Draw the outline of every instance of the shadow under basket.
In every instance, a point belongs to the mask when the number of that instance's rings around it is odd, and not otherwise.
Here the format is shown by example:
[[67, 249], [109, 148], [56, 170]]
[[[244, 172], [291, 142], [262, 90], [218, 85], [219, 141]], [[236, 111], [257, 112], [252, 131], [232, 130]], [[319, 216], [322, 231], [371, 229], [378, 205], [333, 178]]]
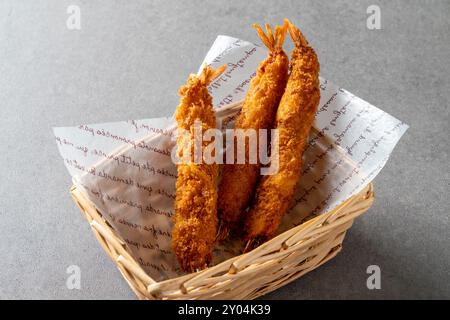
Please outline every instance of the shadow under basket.
[[369, 184], [358, 194], [349, 199], [329, 212], [317, 216], [281, 234], [250, 252], [234, 257], [214, 266], [198, 272], [158, 282], [149, 277], [129, 252], [125, 244], [88, 199], [80, 190], [73, 186], [70, 191], [73, 198], [90, 224], [93, 232], [103, 248], [113, 260], [132, 289], [140, 299], [254, 299], [289, 283], [320, 266], [337, 255], [342, 248], [342, 243], [348, 229], [352, 226], [354, 219], [367, 211], [374, 201], [373, 185]]

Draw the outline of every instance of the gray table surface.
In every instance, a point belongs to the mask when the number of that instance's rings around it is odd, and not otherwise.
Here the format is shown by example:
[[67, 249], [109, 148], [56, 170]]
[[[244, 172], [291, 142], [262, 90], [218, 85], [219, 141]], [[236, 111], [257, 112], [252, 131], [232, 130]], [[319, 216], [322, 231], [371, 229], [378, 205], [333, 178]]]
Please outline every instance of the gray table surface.
[[[178, 101], [177, 90], [190, 72], [195, 71], [217, 35], [224, 34], [258, 42], [250, 23], [281, 22], [284, 16], [299, 24], [317, 51], [321, 62], [321, 75], [408, 123], [411, 127], [397, 147], [386, 167], [375, 180], [376, 202], [369, 212], [357, 221], [347, 235], [342, 253], [326, 265], [265, 297], [269, 299], [319, 299], [450, 298], [450, 240], [449, 201], [446, 195], [449, 190], [449, 153], [450, 53], [450, 1], [311, 1], [79, 1], [0, 1], [0, 148], [0, 298], [89, 299], [135, 299], [134, 295], [114, 265], [102, 250], [69, 195], [70, 178], [58, 153], [51, 127], [171, 115]], [[73, 3], [81, 8], [81, 30], [70, 30], [66, 27], [67, 7]], [[382, 30], [368, 30], [366, 8], [372, 4], [380, 5]], [[381, 269], [381, 290], [368, 290], [366, 285], [368, 265], [378, 265]], [[66, 268], [75, 264], [81, 269], [81, 290], [68, 290]]]

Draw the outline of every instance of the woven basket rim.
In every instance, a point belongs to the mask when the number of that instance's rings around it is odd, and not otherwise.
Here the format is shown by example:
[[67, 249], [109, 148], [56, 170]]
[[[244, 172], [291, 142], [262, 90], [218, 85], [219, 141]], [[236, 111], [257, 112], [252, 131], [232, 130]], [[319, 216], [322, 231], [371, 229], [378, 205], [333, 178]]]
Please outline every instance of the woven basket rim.
[[[83, 191], [74, 184], [70, 187], [70, 192], [76, 203], [88, 220], [93, 230], [95, 230], [108, 242], [107, 246], [103, 245], [98, 236], [96, 237], [102, 245], [104, 249], [115, 261], [118, 266], [124, 266], [133, 272], [135, 277], [139, 278], [146, 287], [146, 291], [150, 293], [159, 291], [161, 287], [181, 282], [180, 291], [187, 293], [189, 284], [210, 277], [214, 277], [218, 274], [222, 274], [226, 273], [232, 276], [254, 266], [251, 262], [258, 258], [279, 253], [300, 241], [305, 241], [296, 232], [308, 225], [322, 228], [321, 233], [324, 228], [333, 229], [352, 220], [364, 212], [358, 212], [338, 218], [330, 223], [328, 221], [331, 216], [338, 215], [340, 211], [344, 209], [361, 197], [369, 200], [374, 197], [373, 184], [369, 183], [361, 192], [351, 197], [330, 211], [321, 214], [281, 233], [250, 252], [233, 257], [198, 272], [183, 275], [159, 281], [157, 281], [150, 277], [130, 253], [131, 252], [125, 242], [121, 239], [116, 230], [103, 218], [103, 214], [98, 210]], [[111, 245], [120, 253], [115, 260], [111, 253]], [[141, 296], [133, 287], [122, 269], [119, 267], [122, 274], [127, 280], [134, 291], [139, 297]], [[86, 210], [87, 205], [91, 206], [89, 214], [90, 219]], [[98, 221], [99, 217], [103, 221], [103, 225]], [[322, 221], [327, 221], [327, 225], [322, 225]], [[293, 243], [287, 243], [291, 238]], [[96, 210], [92, 217], [92, 210]], [[368, 205], [370, 208], [371, 202]]]

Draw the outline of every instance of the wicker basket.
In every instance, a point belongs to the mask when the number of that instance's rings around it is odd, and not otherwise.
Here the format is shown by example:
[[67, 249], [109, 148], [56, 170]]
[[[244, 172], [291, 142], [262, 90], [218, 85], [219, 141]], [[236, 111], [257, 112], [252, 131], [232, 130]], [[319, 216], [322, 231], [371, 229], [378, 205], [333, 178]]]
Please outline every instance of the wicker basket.
[[346, 232], [352, 225], [354, 219], [368, 210], [372, 204], [374, 199], [373, 187], [370, 183], [366, 188], [359, 193], [329, 212], [315, 217], [302, 224], [283, 233], [250, 252], [233, 258], [199, 272], [159, 282], [155, 281], [148, 276], [129, 252], [126, 245], [104, 219], [101, 214], [81, 191], [73, 186], [70, 191], [73, 198], [88, 221], [95, 235], [102, 246], [116, 264], [122, 274], [132, 289], [140, 299], [253, 299], [272, 291], [300, 277], [331, 259], [340, 252]]

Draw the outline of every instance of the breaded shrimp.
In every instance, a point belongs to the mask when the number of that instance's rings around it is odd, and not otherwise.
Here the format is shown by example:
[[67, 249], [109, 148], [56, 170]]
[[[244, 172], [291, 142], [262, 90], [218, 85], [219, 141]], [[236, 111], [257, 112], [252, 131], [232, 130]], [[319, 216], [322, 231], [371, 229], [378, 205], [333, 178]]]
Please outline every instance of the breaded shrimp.
[[[272, 129], [278, 104], [284, 91], [287, 80], [289, 64], [288, 58], [282, 48], [287, 29], [287, 23], [281, 27], [276, 26], [274, 35], [269, 24], [265, 24], [267, 36], [259, 25], [255, 24], [253, 26], [264, 44], [269, 50], [268, 57], [259, 65], [256, 76], [252, 80], [241, 111], [235, 123], [235, 129]], [[231, 229], [235, 228], [240, 221], [251, 199], [259, 174], [260, 165], [258, 160], [256, 164], [249, 164], [249, 145], [245, 142], [245, 164], [226, 164], [222, 166], [222, 177], [219, 187], [218, 207], [220, 223], [219, 240], [224, 240]], [[236, 163], [236, 151], [233, 162]]]
[[[218, 164], [206, 164], [202, 161], [198, 163], [194, 162], [193, 148], [194, 142], [194, 121], [201, 121], [201, 128], [202, 134], [208, 129], [216, 127], [216, 120], [212, 105], [212, 97], [208, 94], [207, 85], [224, 71], [225, 65], [215, 70], [206, 65], [200, 76], [190, 75], [187, 82], [179, 91], [181, 98], [175, 114], [179, 132], [184, 131], [185, 135], [180, 133], [177, 138], [178, 152], [181, 159], [183, 151], [189, 153], [182, 163], [177, 165], [178, 175], [176, 183], [176, 192], [174, 226], [172, 236], [172, 247], [182, 269], [191, 272], [206, 267], [210, 261], [217, 231], [218, 220], [217, 215], [217, 191], [216, 182], [218, 174]], [[186, 142], [191, 142], [186, 150]], [[202, 150], [207, 144], [203, 143]]]
[[284, 215], [290, 207], [296, 187], [301, 176], [302, 162], [302, 157], [320, 99], [319, 76], [319, 62], [315, 52], [310, 46], [298, 28], [285, 19], [289, 26], [289, 32], [295, 45], [291, 58], [290, 74], [287, 85], [276, 114], [276, 126], [278, 130], [279, 144], [279, 170], [276, 174], [264, 176], [257, 187], [255, 199], [246, 218], [245, 224], [247, 245], [244, 251], [248, 251], [274, 236]]

